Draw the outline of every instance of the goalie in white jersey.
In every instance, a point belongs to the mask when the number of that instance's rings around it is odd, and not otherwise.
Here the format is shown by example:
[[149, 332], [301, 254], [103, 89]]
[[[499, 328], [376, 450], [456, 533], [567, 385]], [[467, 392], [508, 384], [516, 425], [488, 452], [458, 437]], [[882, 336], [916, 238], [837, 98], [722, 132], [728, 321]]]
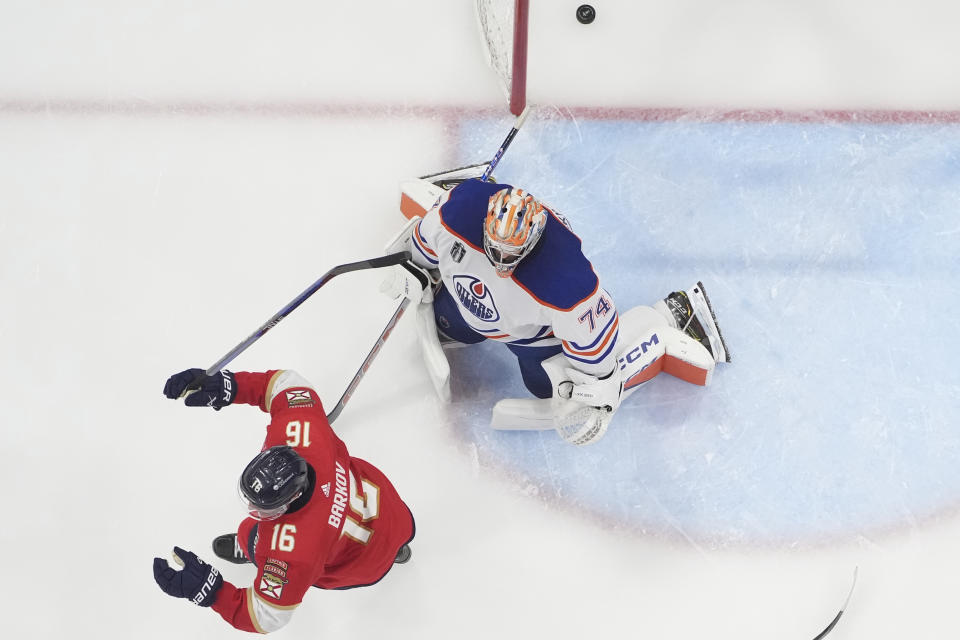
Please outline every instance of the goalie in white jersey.
[[[549, 423], [571, 442], [585, 444], [601, 438], [625, 390], [622, 361], [624, 345], [621, 335], [621, 319], [612, 297], [603, 287], [589, 260], [582, 253], [581, 242], [563, 218], [521, 188], [469, 178], [447, 192], [435, 187], [436, 203], [420, 218], [415, 218], [387, 250], [408, 249], [413, 261], [395, 269], [382, 288], [390, 296], [406, 295], [423, 306], [432, 304], [432, 317], [441, 340], [471, 344], [491, 339], [505, 344], [517, 358], [525, 386], [541, 403], [550, 418]], [[680, 327], [679, 306], [686, 306], [687, 333], [708, 350], [710, 362], [726, 359], [726, 351], [711, 315], [715, 337], [704, 331], [685, 292], [676, 292], [675, 310], [668, 307], [670, 297], [652, 307], [637, 307], [654, 313], [641, 324]], [[449, 371], [432, 377], [440, 390]]]

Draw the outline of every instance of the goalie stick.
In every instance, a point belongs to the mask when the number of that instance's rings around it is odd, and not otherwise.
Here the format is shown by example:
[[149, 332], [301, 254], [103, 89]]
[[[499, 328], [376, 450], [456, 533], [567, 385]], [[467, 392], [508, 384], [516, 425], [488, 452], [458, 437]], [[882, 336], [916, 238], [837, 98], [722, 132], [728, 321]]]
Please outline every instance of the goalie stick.
[[853, 580], [848, 594], [842, 606], [837, 614], [824, 630], [812, 639], [815, 640], [821, 640], [827, 636], [832, 631], [839, 621], [846, 609], [852, 596], [856, 584], [858, 573], [858, 567], [855, 567], [854, 571]]
[[481, 177], [481, 181], [487, 182], [494, 169], [513, 140], [520, 128], [523, 124], [529, 112], [530, 107], [528, 104], [516, 119], [514, 124], [503, 143], [500, 146], [490, 163], [488, 167]]

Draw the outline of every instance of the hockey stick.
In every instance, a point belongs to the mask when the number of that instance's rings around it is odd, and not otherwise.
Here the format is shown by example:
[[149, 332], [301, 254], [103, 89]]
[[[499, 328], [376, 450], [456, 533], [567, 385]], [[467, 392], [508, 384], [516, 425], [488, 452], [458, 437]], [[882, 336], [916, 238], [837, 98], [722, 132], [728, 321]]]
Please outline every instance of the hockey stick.
[[260, 338], [334, 277], [352, 271], [384, 267], [399, 264], [411, 258], [410, 252], [404, 251], [355, 262], [343, 264], [332, 268], [262, 325], [254, 332], [211, 366], [200, 376], [188, 385], [181, 397], [186, 394], [199, 388], [205, 378], [214, 375]]
[[856, 584], [858, 572], [858, 567], [855, 567], [854, 571], [853, 582], [851, 585], [850, 590], [844, 603], [837, 614], [829, 624], [823, 631], [813, 638], [813, 640], [821, 640], [827, 636], [833, 629], [836, 626], [848, 605], [852, 596]]
[[410, 303], [411, 299], [405, 297], [399, 305], [346, 389], [335, 407], [327, 416], [328, 421], [331, 425], [340, 414], [351, 397], [356, 388], [392, 331]]
[[514, 125], [492, 159], [489, 166], [481, 177], [481, 181], [487, 181], [506, 150], [512, 142], [518, 131], [523, 124], [529, 112], [530, 107], [528, 104], [516, 119]]

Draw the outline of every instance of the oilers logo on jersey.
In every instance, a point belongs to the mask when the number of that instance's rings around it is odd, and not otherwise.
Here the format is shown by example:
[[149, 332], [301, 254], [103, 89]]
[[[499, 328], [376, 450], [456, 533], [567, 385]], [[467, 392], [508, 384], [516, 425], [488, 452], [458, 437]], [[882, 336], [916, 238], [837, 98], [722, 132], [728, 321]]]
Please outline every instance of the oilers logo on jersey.
[[466, 275], [456, 275], [452, 278], [456, 296], [462, 306], [474, 316], [485, 322], [496, 322], [500, 319], [500, 315], [487, 286], [478, 277]]

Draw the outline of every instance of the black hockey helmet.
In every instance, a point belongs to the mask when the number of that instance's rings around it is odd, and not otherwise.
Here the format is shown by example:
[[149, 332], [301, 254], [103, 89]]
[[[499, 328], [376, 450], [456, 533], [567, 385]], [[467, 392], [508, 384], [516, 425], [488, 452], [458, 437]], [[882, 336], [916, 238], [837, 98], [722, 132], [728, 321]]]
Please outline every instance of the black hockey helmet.
[[242, 473], [238, 485], [240, 495], [248, 510], [250, 516], [258, 520], [272, 520], [286, 512], [292, 502], [296, 500], [308, 487], [308, 464], [291, 446], [279, 445], [263, 451], [248, 464]]

